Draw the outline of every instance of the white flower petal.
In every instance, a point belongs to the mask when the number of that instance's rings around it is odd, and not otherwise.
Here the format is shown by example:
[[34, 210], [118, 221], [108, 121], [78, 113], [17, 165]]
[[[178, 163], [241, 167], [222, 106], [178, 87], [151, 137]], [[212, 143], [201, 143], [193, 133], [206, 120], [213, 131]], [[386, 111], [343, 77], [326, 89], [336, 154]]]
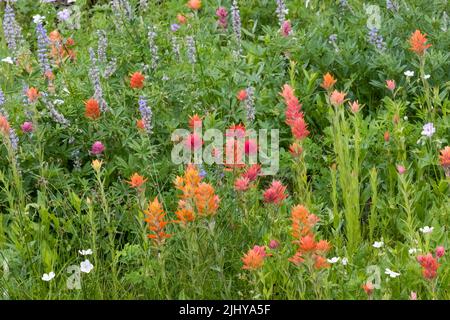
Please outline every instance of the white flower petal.
[[94, 267], [88, 259], [84, 260], [86, 261], [81, 262], [80, 267], [80, 271], [85, 273], [89, 273]]
[[3, 59], [0, 61], [10, 64], [14, 64], [14, 62], [12, 58], [11, 57], [7, 57]]

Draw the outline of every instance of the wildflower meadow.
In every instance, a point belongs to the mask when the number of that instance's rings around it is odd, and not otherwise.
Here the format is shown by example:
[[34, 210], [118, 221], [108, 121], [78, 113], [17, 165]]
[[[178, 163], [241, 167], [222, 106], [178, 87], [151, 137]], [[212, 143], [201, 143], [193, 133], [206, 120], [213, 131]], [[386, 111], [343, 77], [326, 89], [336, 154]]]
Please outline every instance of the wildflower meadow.
[[448, 0], [96, 0], [0, 0], [0, 300], [35, 299], [97, 299], [396, 300], [450, 300], [450, 97], [450, 5]]

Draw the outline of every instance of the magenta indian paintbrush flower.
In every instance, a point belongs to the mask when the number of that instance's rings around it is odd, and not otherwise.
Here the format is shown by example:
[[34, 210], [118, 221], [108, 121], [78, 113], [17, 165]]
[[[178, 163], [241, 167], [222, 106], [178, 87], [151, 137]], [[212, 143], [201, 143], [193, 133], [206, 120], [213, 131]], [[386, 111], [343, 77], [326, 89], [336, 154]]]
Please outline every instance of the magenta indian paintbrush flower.
[[94, 155], [100, 155], [105, 149], [104, 145], [99, 141], [95, 141], [92, 146], [91, 149], [91, 153]]
[[292, 29], [290, 21], [284, 21], [281, 28], [281, 34], [285, 37], [287, 37], [292, 34]]
[[33, 131], [33, 126], [32, 122], [26, 121], [28, 122], [24, 122], [21, 126], [22, 131], [25, 133], [29, 133]]
[[227, 10], [223, 7], [219, 7], [216, 11], [216, 15], [218, 18], [218, 25], [224, 29], [226, 29], [228, 24], [227, 20], [228, 14]]

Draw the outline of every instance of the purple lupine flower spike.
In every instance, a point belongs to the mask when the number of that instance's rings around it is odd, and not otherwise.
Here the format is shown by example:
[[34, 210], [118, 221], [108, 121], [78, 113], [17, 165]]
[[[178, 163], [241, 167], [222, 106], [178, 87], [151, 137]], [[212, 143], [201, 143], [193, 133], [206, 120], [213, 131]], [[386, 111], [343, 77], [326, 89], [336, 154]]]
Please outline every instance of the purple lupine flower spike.
[[144, 128], [148, 134], [151, 134], [152, 132], [153, 127], [152, 122], [152, 111], [150, 107], [147, 104], [145, 97], [141, 96], [138, 103], [139, 105], [139, 111], [143, 120]]

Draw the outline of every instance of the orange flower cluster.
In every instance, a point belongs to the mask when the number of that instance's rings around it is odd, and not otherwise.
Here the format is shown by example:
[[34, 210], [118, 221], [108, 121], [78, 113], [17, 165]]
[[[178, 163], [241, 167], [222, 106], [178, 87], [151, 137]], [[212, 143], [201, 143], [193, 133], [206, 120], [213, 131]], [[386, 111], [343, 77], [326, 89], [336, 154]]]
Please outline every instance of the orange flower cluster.
[[169, 234], [165, 233], [164, 229], [169, 222], [165, 220], [165, 214], [163, 208], [157, 197], [156, 196], [152, 203], [151, 201], [144, 213], [146, 217], [144, 222], [147, 222], [148, 228], [152, 233], [148, 235], [148, 238], [152, 239], [158, 246], [162, 245], [166, 239], [172, 236]]
[[442, 166], [447, 177], [450, 177], [450, 146], [446, 146], [444, 149], [440, 150], [440, 157], [439, 155], [440, 165]]
[[85, 116], [90, 119], [94, 120], [99, 118], [100, 116], [100, 110], [99, 105], [96, 99], [92, 98], [91, 98], [85, 102]]
[[320, 86], [326, 90], [328, 90], [327, 91], [331, 89], [337, 81], [329, 72], [323, 76], [323, 80]]
[[417, 55], [422, 56], [425, 52], [427, 48], [431, 47], [431, 44], [426, 44], [427, 40], [426, 35], [421, 33], [420, 30], [416, 30], [411, 36], [409, 40], [410, 46], [410, 50], [417, 54]]
[[131, 188], [135, 188], [140, 189], [142, 186], [147, 180], [142, 176], [137, 173], [135, 173], [130, 177], [130, 181], [127, 181], [128, 184], [130, 184]]
[[31, 87], [27, 89], [26, 95], [29, 103], [33, 103], [36, 102], [40, 95], [40, 94], [36, 88], [32, 87]]
[[193, 165], [189, 165], [185, 172], [184, 177], [177, 177], [174, 183], [176, 188], [182, 191], [183, 193], [179, 202], [178, 209], [175, 214], [178, 216], [178, 222], [186, 223], [195, 220], [196, 216], [206, 217], [214, 215], [216, 213], [219, 206], [220, 199], [215, 193], [214, 187], [207, 183], [201, 182], [201, 177], [197, 168]]
[[295, 238], [294, 243], [298, 245], [298, 249], [294, 256], [288, 260], [297, 265], [301, 264], [307, 259], [314, 262], [314, 267], [317, 269], [327, 268], [329, 265], [326, 260], [325, 255], [331, 247], [328, 241], [324, 240], [316, 241], [313, 228], [320, 219], [315, 215], [310, 213], [307, 208], [302, 205], [298, 205], [292, 208], [291, 216], [292, 224], [292, 236]]
[[8, 121], [5, 116], [0, 115], [0, 133], [5, 136], [9, 136], [10, 128], [10, 126]]
[[308, 136], [309, 132], [307, 128], [307, 125], [304, 119], [304, 115], [301, 111], [302, 106], [298, 101], [297, 97], [295, 97], [293, 88], [287, 84], [285, 84], [281, 93], [287, 107], [285, 112], [286, 120], [286, 124], [288, 124], [295, 139], [302, 140]]
[[446, 167], [450, 167], [450, 146], [446, 146], [444, 149], [440, 150], [440, 154], [439, 159], [440, 157], [440, 162], [441, 166], [445, 168]]
[[63, 59], [68, 58], [73, 61], [76, 57], [76, 53], [71, 49], [69, 49], [75, 45], [75, 41], [71, 38], [63, 39], [61, 35], [57, 30], [53, 30], [49, 35], [50, 42], [51, 46], [50, 54], [54, 61], [56, 65], [60, 65]]
[[202, 6], [202, 4], [201, 0], [189, 0], [187, 4], [188, 8], [192, 9], [193, 10], [200, 10]]
[[243, 265], [242, 269], [249, 270], [256, 270], [262, 267], [264, 263], [264, 260], [267, 255], [265, 251], [265, 247], [263, 246], [258, 246], [256, 245], [246, 253], [242, 259], [244, 265]]

